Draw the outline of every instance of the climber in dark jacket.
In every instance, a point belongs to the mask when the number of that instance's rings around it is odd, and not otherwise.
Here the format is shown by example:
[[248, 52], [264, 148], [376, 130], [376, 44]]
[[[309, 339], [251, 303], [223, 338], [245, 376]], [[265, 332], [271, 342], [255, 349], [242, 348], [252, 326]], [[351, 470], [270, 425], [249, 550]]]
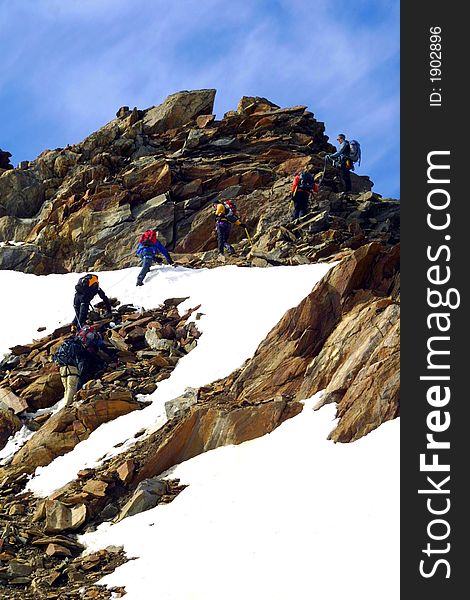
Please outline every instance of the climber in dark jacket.
[[115, 359], [117, 353], [116, 349], [108, 347], [99, 333], [91, 326], [85, 326], [78, 332], [77, 336], [65, 340], [54, 355], [53, 360], [59, 364], [61, 380], [64, 387], [64, 397], [66, 401], [66, 406], [70, 406], [76, 392], [91, 378], [106, 367], [106, 361], [100, 356], [100, 352], [104, 352], [111, 360]]
[[351, 191], [350, 164], [349, 158], [350, 154], [350, 145], [344, 134], [338, 134], [337, 140], [340, 145], [339, 149], [334, 153], [325, 155], [325, 166], [329, 163], [339, 169], [346, 193], [347, 192]]
[[156, 261], [156, 254], [162, 254], [169, 265], [173, 265], [173, 262], [166, 248], [161, 242], [157, 240], [158, 232], [156, 229], [152, 229], [142, 234], [137, 248], [136, 255], [142, 260], [142, 268], [137, 278], [136, 286], [142, 286], [145, 277], [150, 269], [152, 263]]
[[107, 314], [110, 315], [112, 310], [109, 300], [99, 285], [98, 277], [94, 274], [88, 274], [80, 278], [75, 287], [75, 294], [73, 304], [74, 305], [75, 317], [72, 323], [73, 329], [76, 329], [77, 323], [80, 328], [85, 325], [90, 305], [90, 303], [97, 294], [105, 304], [107, 310]]

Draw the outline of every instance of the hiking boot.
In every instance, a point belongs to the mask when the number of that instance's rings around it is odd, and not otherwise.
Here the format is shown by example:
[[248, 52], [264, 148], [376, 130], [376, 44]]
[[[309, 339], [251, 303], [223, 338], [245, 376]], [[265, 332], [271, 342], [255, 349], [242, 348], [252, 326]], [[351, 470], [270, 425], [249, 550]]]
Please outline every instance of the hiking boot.
[[137, 281], [136, 286], [143, 286], [143, 282], [141, 281]]

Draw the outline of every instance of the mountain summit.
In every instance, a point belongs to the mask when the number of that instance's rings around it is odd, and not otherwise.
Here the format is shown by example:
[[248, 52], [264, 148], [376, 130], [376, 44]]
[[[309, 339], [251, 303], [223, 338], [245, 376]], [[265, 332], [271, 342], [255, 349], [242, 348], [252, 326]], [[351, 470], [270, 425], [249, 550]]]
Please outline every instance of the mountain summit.
[[158, 228], [162, 240], [169, 249], [181, 255], [179, 263], [194, 266], [211, 266], [216, 245], [211, 202], [215, 199], [236, 199], [240, 214], [250, 233], [250, 241], [243, 229], [233, 228], [233, 240], [239, 243], [237, 264], [262, 266], [313, 262], [373, 240], [391, 243], [398, 241], [398, 202], [384, 199], [371, 192], [372, 184], [368, 177], [352, 175], [353, 193], [345, 196], [334, 170], [327, 172], [320, 190], [314, 197], [310, 218], [295, 228], [290, 227], [290, 187], [294, 174], [302, 168], [316, 174], [323, 170], [325, 154], [334, 150], [324, 133], [324, 127], [305, 106], [282, 108], [262, 97], [242, 97], [236, 110], [228, 112], [218, 121], [213, 113], [215, 89], [178, 92], [170, 96], [160, 105], [144, 110], [119, 108], [116, 118], [78, 144], [43, 152], [33, 161], [20, 163], [16, 169], [0, 169], [0, 238], [4, 243], [0, 250], [0, 268], [40, 274], [74, 271], [116, 269], [136, 264], [133, 254], [139, 233], [153, 226]]

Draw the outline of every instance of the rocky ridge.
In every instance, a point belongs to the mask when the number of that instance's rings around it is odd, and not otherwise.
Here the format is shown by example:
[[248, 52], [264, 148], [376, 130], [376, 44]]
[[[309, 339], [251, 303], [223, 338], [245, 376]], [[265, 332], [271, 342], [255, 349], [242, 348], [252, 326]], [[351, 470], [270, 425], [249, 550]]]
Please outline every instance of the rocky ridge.
[[323, 155], [333, 150], [324, 133], [324, 127], [305, 106], [282, 108], [263, 98], [243, 96], [236, 111], [229, 111], [218, 121], [213, 114], [214, 90], [197, 90], [170, 95], [161, 105], [145, 110], [120, 108], [115, 119], [78, 144], [44, 152], [36, 159], [0, 174], [0, 268], [37, 273], [115, 269], [137, 264], [133, 255], [138, 234], [151, 226], [158, 226], [163, 242], [175, 252], [178, 263], [190, 266], [214, 266], [216, 244], [211, 203], [214, 198], [236, 198], [243, 221], [249, 226], [253, 247], [248, 240], [244, 229], [234, 227], [232, 234], [238, 256], [230, 262], [258, 266], [314, 262], [373, 240], [396, 244], [399, 236], [399, 202], [371, 193], [372, 183], [367, 177], [352, 175], [353, 194], [343, 195], [335, 170], [327, 171], [324, 184], [312, 203], [312, 213], [299, 227], [292, 227], [289, 206], [290, 185], [294, 171], [304, 168], [318, 174], [323, 168]]

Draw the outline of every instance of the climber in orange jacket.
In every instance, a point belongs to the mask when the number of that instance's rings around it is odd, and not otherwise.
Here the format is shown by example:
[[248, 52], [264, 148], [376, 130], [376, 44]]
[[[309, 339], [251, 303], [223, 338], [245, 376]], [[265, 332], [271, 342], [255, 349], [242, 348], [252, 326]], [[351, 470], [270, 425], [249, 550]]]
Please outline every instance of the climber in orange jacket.
[[303, 217], [308, 211], [308, 205], [310, 194], [318, 191], [318, 185], [314, 180], [313, 176], [307, 171], [298, 171], [295, 175], [292, 185], [291, 195], [294, 206], [293, 220]]

